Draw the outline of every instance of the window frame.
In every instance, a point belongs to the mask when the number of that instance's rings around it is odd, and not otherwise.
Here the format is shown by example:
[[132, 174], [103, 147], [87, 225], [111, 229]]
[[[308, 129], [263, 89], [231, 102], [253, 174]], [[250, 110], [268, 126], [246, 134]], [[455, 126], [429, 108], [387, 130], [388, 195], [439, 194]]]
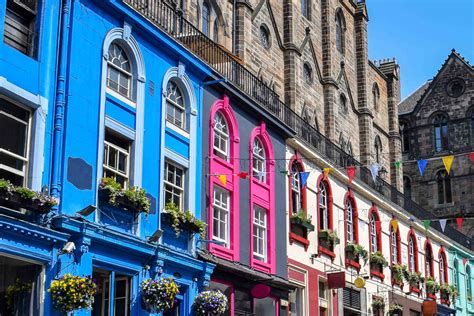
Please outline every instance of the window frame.
[[[126, 45], [122, 45], [119, 40], [115, 40], [110, 43], [108, 48], [106, 64], [107, 64], [106, 75], [106, 84], [107, 92], [112, 93], [131, 101], [135, 102], [134, 98], [136, 77], [134, 75], [134, 63], [127, 50]], [[130, 67], [130, 72], [114, 64], [111, 59], [111, 51], [112, 47], [118, 47], [124, 55]], [[120, 87], [123, 87], [120, 83], [120, 76], [119, 78], [119, 82], [116, 82], [118, 89], [117, 90], [110, 86], [109, 82], [114, 80], [110, 80], [111, 67], [116, 70], [119, 74], [124, 76], [128, 78], [127, 83], [127, 89], [128, 93], [124, 94], [120, 91]]]
[[[165, 121], [175, 127], [181, 130], [188, 132], [187, 123], [188, 118], [187, 117], [188, 107], [186, 103], [187, 101], [186, 95], [180, 85], [176, 80], [170, 79], [167, 83], [164, 98], [165, 96]], [[183, 100], [183, 105], [181, 105], [176, 102], [170, 99], [170, 95], [168, 92], [168, 87], [173, 84], [174, 84], [176, 88], [180, 95]], [[172, 116], [173, 120], [168, 119], [169, 115], [168, 110], [168, 104], [173, 108], [173, 114], [176, 114], [177, 111], [181, 113], [181, 123], [179, 126], [176, 122], [176, 116], [174, 115]]]
[[[408, 233], [407, 240], [408, 253], [407, 251], [408, 257], [408, 268], [410, 272], [419, 272], [418, 257], [418, 247], [416, 237], [416, 235], [412, 227], [409, 231]], [[411, 253], [410, 244], [412, 245], [413, 253]], [[410, 257], [413, 256], [413, 258]]]
[[[344, 217], [346, 224], [344, 225], [345, 229], [345, 244], [347, 245], [348, 243], [359, 244], [358, 227], [358, 214], [357, 203], [353, 191], [349, 188], [345, 195], [344, 200]], [[349, 233], [348, 229], [349, 227], [349, 223], [351, 223], [352, 233], [353, 236], [352, 240], [349, 240]], [[348, 216], [348, 204], [351, 208], [351, 216]], [[349, 220], [350, 217], [350, 222]]]
[[[428, 276], [434, 277], [434, 258], [432, 245], [430, 240], [426, 238], [425, 245], [425, 271], [425, 277], [430, 277]], [[427, 256], [429, 252], [430, 256]], [[429, 270], [428, 272], [428, 268], [429, 266]]]
[[447, 257], [443, 246], [441, 246], [438, 257], [439, 259], [439, 275], [440, 285], [445, 284], [449, 284], [448, 271]]
[[[164, 175], [163, 180], [164, 198], [167, 194], [167, 185], [171, 186], [174, 189], [181, 191], [179, 197], [180, 195], [180, 205], [176, 205], [180, 210], [184, 210], [186, 206], [186, 180], [187, 182], [186, 175], [186, 169], [179, 164], [170, 159], [166, 158], [164, 164]], [[181, 183], [181, 187], [175, 184], [168, 181], [167, 179], [168, 167], [169, 165], [173, 166], [177, 170], [181, 170], [182, 176]], [[173, 181], [176, 182], [176, 171], [173, 174]], [[163, 199], [164, 205], [165, 205], [171, 201], [166, 201], [166, 198]], [[169, 194], [175, 195], [175, 192]]]
[[374, 110], [378, 111], [379, 107], [380, 95], [380, 90], [377, 83], [375, 81], [372, 88], [372, 92], [373, 104]]
[[[255, 239], [258, 238], [257, 244], [258, 246], [260, 239], [262, 242], [261, 246], [263, 253], [256, 252], [255, 247], [252, 247], [252, 253], [253, 259], [266, 263], [268, 262], [268, 230], [269, 232], [268, 225], [268, 210], [258, 205], [254, 205], [252, 209], [252, 244], [255, 244]], [[257, 216], [259, 221], [255, 222], [257, 213], [263, 214], [263, 224], [259, 222], [261, 222], [261, 216]], [[263, 237], [256, 234], [256, 227], [263, 233]]]
[[[230, 246], [231, 224], [230, 226], [231, 201], [230, 192], [224, 188], [218, 185], [214, 185], [213, 189], [212, 210], [212, 216], [213, 228], [215, 227], [216, 216], [215, 208], [218, 208], [220, 212], [225, 212], [225, 230], [224, 234], [225, 234], [224, 238], [215, 235], [213, 230], [212, 236], [212, 240], [215, 240], [221, 242], [225, 242], [224, 247], [229, 248]], [[227, 208], [225, 208], [222, 205], [224, 202], [220, 200], [220, 205], [216, 205], [216, 191], [221, 191], [220, 195], [227, 194], [226, 200]], [[223, 222], [223, 220], [219, 217], [217, 221]]]
[[[117, 175], [124, 178], [124, 183], [123, 188], [126, 188], [130, 185], [131, 181], [130, 177], [131, 173], [132, 163], [131, 159], [132, 153], [132, 143], [133, 141], [124, 136], [117, 132], [112, 129], [106, 128], [105, 130], [104, 137], [103, 150], [104, 152], [102, 166], [103, 177], [105, 177], [106, 172], [112, 173], [116, 176], [113, 177], [115, 181]], [[111, 147], [119, 153], [117, 154], [122, 154], [125, 156], [126, 172], [122, 173], [118, 168], [119, 162], [119, 155], [117, 155], [116, 160], [117, 170], [114, 170], [114, 168], [108, 166], [109, 162], [109, 151]], [[118, 145], [106, 140], [107, 133], [114, 134], [114, 137], [120, 138], [128, 143], [128, 148], [123, 148]]]
[[[382, 248], [382, 244], [381, 227], [380, 216], [377, 208], [374, 203], [369, 211], [369, 217], [368, 215], [369, 220], [369, 253], [373, 253], [377, 251], [378, 251], [383, 254]], [[375, 236], [376, 247], [377, 247], [375, 251], [373, 251], [372, 247], [373, 242], [372, 237], [373, 237]], [[374, 218], [374, 227], [371, 226], [372, 218]], [[375, 229], [374, 233], [372, 231]]]
[[379, 135], [378, 134], [375, 138], [374, 142], [375, 158], [375, 162], [380, 165], [382, 160], [383, 147], [381, 139]]
[[439, 153], [445, 151], [449, 149], [449, 117], [444, 113], [438, 113], [433, 116], [432, 120], [433, 130], [433, 138], [434, 152]]
[[342, 55], [346, 54], [345, 53], [345, 30], [346, 32], [345, 20], [343, 11], [341, 7], [340, 7], [336, 9], [335, 18], [335, 30], [336, 28], [335, 34], [336, 50]]
[[[393, 228], [392, 221], [397, 220], [393, 217], [389, 224], [389, 229], [390, 249], [390, 256], [391, 264], [397, 264], [401, 263], [401, 243], [400, 232], [400, 228], [399, 228], [395, 231]], [[396, 248], [396, 253], [394, 253], [394, 245]], [[394, 255], [396, 256], [396, 260], [394, 262]], [[395, 236], [395, 241], [394, 239]]]
[[[451, 178], [450, 176], [445, 169], [441, 169], [436, 172], [436, 189], [437, 205], [445, 205], [452, 204], [453, 202], [452, 187], [451, 182]], [[440, 188], [442, 192], [442, 196], [440, 193]], [[448, 200], [448, 196], [450, 200], [449, 202]], [[439, 199], [442, 198], [442, 200]]]
[[[253, 141], [252, 150], [252, 177], [259, 180], [260, 182], [265, 183], [267, 182], [267, 159], [264, 146], [261, 140], [256, 136]], [[257, 144], [259, 145], [259, 154], [256, 152]], [[260, 154], [261, 151], [264, 155]], [[259, 169], [259, 165], [262, 167]], [[257, 162], [257, 165], [254, 163]]]
[[[472, 303], [473, 298], [472, 297], [472, 280], [471, 269], [469, 264], [467, 264], [466, 267], [466, 293], [467, 295], [466, 300], [470, 303]], [[471, 297], [471, 299], [470, 300], [467, 298]]]
[[[226, 119], [224, 115], [221, 111], [217, 111], [214, 115], [214, 120], [212, 125], [214, 138], [212, 139], [213, 155], [217, 156], [226, 161], [230, 161], [230, 136], [229, 127]], [[217, 129], [218, 125], [216, 121], [218, 117], [221, 117], [224, 122], [224, 126], [227, 131]], [[218, 146], [216, 148], [216, 136], [220, 137], [219, 138], [220, 142], [224, 141], [225, 146], [225, 150], [224, 150]]]
[[[317, 205], [318, 227], [318, 233], [324, 229], [331, 231], [333, 230], [333, 202], [332, 189], [329, 180], [325, 176], [323, 172], [319, 177], [317, 183]], [[332, 260], [335, 258], [335, 254], [333, 250], [325, 248], [320, 244], [318, 244], [318, 253], [328, 255]], [[322, 193], [321, 186], [324, 186], [326, 194], [326, 211], [321, 209], [322, 204], [321, 199]], [[321, 212], [325, 212], [328, 216], [323, 216], [323, 219], [327, 217], [327, 227], [322, 227], [321, 216]]]
[[[295, 195], [298, 196], [300, 208], [307, 215], [307, 201], [306, 197], [307, 185], [301, 188], [301, 182], [300, 173], [305, 172], [304, 165], [299, 153], [297, 151], [290, 160], [289, 165], [290, 174], [288, 177], [289, 199], [288, 203], [289, 215], [289, 236], [290, 244], [296, 241], [303, 245], [306, 251], [310, 243], [308, 239], [308, 231], [303, 228], [303, 236], [301, 236], [292, 230], [291, 216], [298, 213], [300, 210], [294, 210], [294, 201]], [[298, 179], [298, 192], [294, 186], [295, 177], [299, 178]], [[298, 170], [295, 173], [294, 170]]]

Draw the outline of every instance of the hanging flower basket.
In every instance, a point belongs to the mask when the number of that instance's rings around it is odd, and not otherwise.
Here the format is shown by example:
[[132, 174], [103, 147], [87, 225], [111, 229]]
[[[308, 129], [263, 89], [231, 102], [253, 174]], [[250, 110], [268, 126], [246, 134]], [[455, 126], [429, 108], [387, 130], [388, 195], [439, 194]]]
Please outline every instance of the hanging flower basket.
[[97, 286], [90, 276], [83, 277], [66, 274], [57, 280], [53, 280], [48, 291], [51, 295], [54, 308], [59, 311], [65, 313], [81, 309], [91, 309], [94, 301], [94, 296], [97, 291]]
[[20, 209], [25, 209], [40, 214], [48, 213], [51, 210], [53, 206], [58, 205], [59, 201], [54, 197], [38, 192], [33, 191], [25, 187], [20, 187], [12, 185], [8, 180], [0, 179], [0, 205], [17, 210]]
[[147, 279], [141, 282], [140, 286], [142, 297], [142, 301], [146, 309], [153, 313], [157, 313], [166, 311], [172, 308], [174, 304], [176, 296], [179, 292], [178, 286], [172, 278], [161, 278], [156, 280], [152, 279]]
[[204, 291], [198, 294], [195, 299], [193, 307], [196, 315], [201, 316], [216, 316], [224, 314], [227, 309], [228, 302], [227, 298], [223, 293], [218, 290], [211, 290], [207, 291]]
[[396, 315], [402, 315], [403, 311], [403, 307], [401, 305], [397, 304], [390, 304], [389, 307], [389, 315], [395, 316]]

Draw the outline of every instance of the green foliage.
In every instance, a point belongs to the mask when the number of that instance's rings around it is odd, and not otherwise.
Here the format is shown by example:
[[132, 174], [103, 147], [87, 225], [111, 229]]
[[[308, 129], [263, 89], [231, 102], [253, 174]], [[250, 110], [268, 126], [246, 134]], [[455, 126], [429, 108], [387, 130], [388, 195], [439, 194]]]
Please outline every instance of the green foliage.
[[291, 215], [291, 219], [297, 221], [295, 222], [303, 223], [312, 224], [312, 219], [311, 215], [308, 216], [306, 212], [302, 209], [296, 213]]
[[424, 283], [424, 278], [420, 272], [405, 271], [405, 278], [407, 282], [411, 285], [419, 286], [419, 283]]
[[393, 314], [397, 312], [401, 312], [403, 311], [403, 307], [402, 306], [398, 304], [393, 303], [389, 305], [389, 314]]
[[41, 192], [36, 192], [29, 189], [25, 187], [14, 186], [10, 181], [4, 179], [0, 179], [0, 192], [3, 192], [4, 194], [11, 195], [16, 194], [24, 200], [29, 200], [33, 202], [38, 202], [42, 206], [46, 206], [50, 208], [54, 206], [59, 204], [59, 200], [53, 197], [48, 195]]
[[150, 199], [146, 195], [146, 191], [143, 189], [135, 186], [123, 189], [120, 184], [115, 181], [115, 179], [106, 177], [102, 179], [100, 185], [99, 184], [100, 189], [108, 191], [109, 197], [108, 203], [115, 206], [118, 206], [118, 200], [121, 198], [125, 198], [127, 202], [131, 204], [134, 208], [147, 214], [149, 213], [151, 202], [150, 204]]
[[453, 296], [453, 291], [456, 291], [456, 295], [457, 295], [457, 291], [456, 287], [450, 285], [446, 283], [443, 284], [439, 286], [439, 290], [442, 296], [449, 298], [449, 297]]
[[401, 283], [405, 277], [408, 272], [407, 270], [407, 266], [402, 264], [394, 264], [391, 266], [392, 276], [392, 277], [397, 283]]
[[455, 299], [459, 296], [459, 292], [456, 286], [452, 285], [450, 286], [451, 288], [451, 294], [453, 298], [454, 299]]
[[425, 279], [426, 289], [429, 294], [430, 293], [434, 294], [438, 292], [440, 290], [440, 286], [433, 277], [429, 277]]
[[346, 252], [351, 252], [355, 257], [360, 258], [364, 260], [364, 264], [366, 264], [368, 260], [368, 252], [363, 246], [359, 244], [349, 243], [346, 247]]
[[388, 266], [388, 262], [380, 251], [378, 251], [376, 252], [371, 254], [370, 257], [370, 263], [373, 264], [375, 264], [384, 267], [384, 268]]
[[201, 237], [205, 239], [205, 232], [206, 234], [205, 228], [206, 226], [204, 222], [195, 218], [193, 214], [189, 211], [182, 212], [175, 204], [170, 201], [165, 206], [165, 212], [170, 215], [171, 219], [171, 225], [175, 231], [177, 237], [179, 237], [183, 226], [191, 228], [194, 231], [200, 233]]
[[318, 236], [319, 238], [328, 242], [332, 244], [332, 245], [337, 244], [339, 243], [339, 239], [337, 235], [334, 231], [325, 229], [321, 230], [320, 229]]
[[373, 310], [378, 311], [383, 311], [385, 306], [385, 302], [383, 298], [379, 297], [374, 297], [372, 301], [372, 306]]
[[16, 302], [20, 299], [19, 296], [25, 293], [31, 293], [32, 285], [31, 283], [27, 283], [23, 282], [18, 278], [16, 278], [15, 282], [12, 284], [7, 286], [5, 293], [5, 299], [6, 305], [8, 309], [12, 309], [15, 303]]
[[35, 191], [33, 191], [25, 187], [15, 187], [14, 190], [15, 193], [19, 194], [20, 197], [24, 199], [31, 200], [36, 196], [36, 195]]
[[14, 190], [14, 186], [10, 183], [10, 181], [4, 179], [0, 179], [0, 191], [6, 192], [9, 193], [13, 191]]

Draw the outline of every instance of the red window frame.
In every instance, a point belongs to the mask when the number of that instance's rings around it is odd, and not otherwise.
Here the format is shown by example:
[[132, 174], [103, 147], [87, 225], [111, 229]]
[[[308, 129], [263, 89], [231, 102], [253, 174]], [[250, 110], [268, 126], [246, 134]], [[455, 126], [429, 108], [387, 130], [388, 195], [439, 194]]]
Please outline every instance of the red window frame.
[[440, 284], [447, 284], [449, 283], [448, 274], [448, 266], [446, 253], [443, 246], [442, 245], [439, 251], [439, 260], [440, 260], [442, 256], [443, 260], [444, 278], [445, 282], [443, 283], [441, 283], [441, 265], [439, 265]]
[[[320, 185], [322, 182], [325, 186], [327, 194], [327, 201], [328, 223], [328, 229], [333, 231], [333, 198], [331, 186], [329, 181], [323, 173], [318, 177], [317, 184], [317, 214], [318, 232], [321, 231], [320, 210]], [[335, 253], [331, 250], [324, 247], [318, 244], [318, 251], [319, 255], [324, 254], [329, 256], [333, 261], [335, 257]]]
[[[293, 169], [293, 165], [297, 163], [299, 172], [304, 172], [305, 170], [303, 162], [301, 159], [300, 155], [297, 151], [290, 160], [289, 165], [290, 176], [288, 177], [289, 193], [289, 214], [290, 219], [294, 211], [293, 208], [292, 180], [292, 175], [291, 173]], [[295, 241], [304, 245], [305, 251], [307, 250], [310, 243], [307, 237], [307, 232], [305, 236], [301, 236], [292, 232], [291, 227], [291, 222], [289, 222], [290, 231], [289, 232], [289, 240], [291, 245]], [[300, 181], [300, 196], [302, 208], [307, 215], [306, 186], [302, 187], [301, 184], [301, 178]]]
[[[408, 270], [411, 272], [419, 272], [419, 264], [418, 259], [419, 255], [418, 250], [418, 246], [416, 236], [414, 229], [411, 226], [407, 236], [407, 242], [408, 252], [407, 250], [408, 258]], [[415, 271], [411, 271], [410, 262], [411, 258], [410, 257], [410, 248], [409, 250], [410, 239], [413, 243], [413, 247], [414, 265]], [[415, 293], [420, 294], [421, 290], [417, 287], [412, 287], [410, 284], [410, 291]]]
[[[377, 208], [375, 204], [373, 203], [371, 208], [370, 208], [368, 216], [369, 222], [369, 227], [368, 231], [369, 235], [369, 252], [371, 255], [372, 251], [372, 241], [371, 237], [372, 233], [372, 226], [370, 223], [372, 216], [375, 216], [375, 221], [376, 231], [375, 231], [377, 246], [377, 251], [378, 251], [382, 254], [383, 254], [382, 243], [382, 237], [381, 226], [380, 215]], [[385, 276], [384, 274], [378, 271], [371, 269], [370, 268], [370, 273], [373, 277], [374, 276], [383, 280]]]
[[[393, 239], [392, 235], [393, 231], [393, 226], [392, 222], [396, 220], [394, 216], [389, 224], [389, 235], [390, 255], [390, 263], [392, 267], [395, 264], [400, 264], [401, 262], [401, 244], [400, 229], [398, 228], [395, 233], [396, 242], [397, 248], [397, 252], [396, 254], [397, 260], [395, 263], [393, 260], [393, 249], [392, 247]], [[393, 277], [392, 276], [391, 282], [392, 280], [392, 285], [397, 284], [397, 283]], [[403, 287], [403, 282], [401, 282], [400, 286], [401, 287]]]
[[[358, 225], [358, 210], [356, 201], [353, 190], [349, 188], [344, 197], [344, 237], [346, 247], [348, 243], [347, 218], [347, 202], [351, 203], [352, 207], [352, 228], [354, 237], [353, 244], [359, 244]], [[345, 262], [346, 266], [351, 266], [359, 270], [361, 266], [360, 263], [346, 258]]]

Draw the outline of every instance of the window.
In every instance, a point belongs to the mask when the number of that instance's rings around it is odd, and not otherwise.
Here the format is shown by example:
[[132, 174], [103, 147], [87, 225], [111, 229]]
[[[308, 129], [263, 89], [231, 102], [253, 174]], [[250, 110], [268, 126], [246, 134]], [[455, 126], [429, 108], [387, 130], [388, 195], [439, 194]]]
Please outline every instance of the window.
[[[126, 316], [130, 315], [130, 307], [131, 278], [127, 276], [116, 273], [113, 274], [108, 271], [97, 269], [93, 269], [93, 277], [98, 285], [98, 290], [94, 298], [91, 315], [94, 316], [99, 316], [108, 315], [109, 313], [110, 301], [112, 298], [115, 312], [114, 316]], [[110, 282], [113, 282], [114, 286], [114, 291], [110, 292]]]
[[313, 75], [311, 66], [307, 63], [304, 63], [303, 66], [303, 76], [304, 80], [307, 84], [311, 84], [313, 81]]
[[433, 259], [434, 261], [433, 254], [431, 244], [429, 241], [427, 241], [425, 247], [425, 276], [428, 277], [434, 277], [434, 270]]
[[443, 248], [440, 249], [439, 258], [439, 270], [440, 280], [440, 284], [443, 284], [448, 283], [448, 271], [447, 264], [446, 255]]
[[179, 167], [167, 161], [165, 163], [165, 174], [164, 178], [165, 190], [165, 203], [174, 203], [179, 209], [183, 210], [184, 206], [184, 171]]
[[413, 272], [417, 272], [418, 270], [418, 259], [417, 261], [418, 254], [416, 240], [413, 230], [410, 230], [408, 238], [408, 265], [409, 271]]
[[412, 187], [410, 178], [406, 176], [404, 176], [403, 179], [403, 184], [404, 194], [407, 198], [412, 199]]
[[375, 110], [378, 110], [380, 94], [379, 88], [377, 84], [378, 83], [374, 83], [373, 85], [372, 92], [373, 106]]
[[214, 22], [213, 33], [213, 38], [214, 42], [218, 43], [219, 41], [219, 20], [216, 18]]
[[341, 94], [340, 97], [339, 103], [341, 111], [343, 112], [341, 113], [346, 113], [348, 112], [347, 99], [344, 94]]
[[390, 223], [390, 233], [391, 253], [391, 263], [393, 264], [400, 263], [401, 259], [400, 244], [399, 230], [395, 231], [393, 228], [392, 223]]
[[301, 12], [304, 17], [309, 20], [311, 20], [311, 0], [301, 0]]
[[459, 288], [459, 284], [458, 279], [460, 274], [459, 273], [458, 261], [456, 260], [454, 260], [453, 269], [453, 284], [458, 290]]
[[275, 298], [270, 297], [266, 297], [266, 298], [259, 299], [255, 299], [254, 302], [254, 314], [252, 315], [277, 315], [277, 310], [278, 306], [277, 301]]
[[357, 214], [355, 208], [355, 200], [351, 197], [347, 197], [346, 200], [345, 204], [346, 214], [345, 218], [346, 222], [346, 239], [347, 237], [346, 243], [351, 243], [358, 244], [357, 231], [358, 219]]
[[[42, 266], [25, 261], [5, 256], [0, 256], [0, 291], [1, 295], [0, 304], [0, 315], [41, 315], [42, 294], [44, 286], [43, 283], [44, 278]], [[7, 296], [11, 297], [11, 300], [7, 300]]]
[[109, 48], [108, 54], [107, 71], [107, 87], [112, 90], [127, 98], [132, 98], [132, 73], [130, 60], [127, 54], [123, 48], [116, 43], [112, 43]]
[[452, 203], [451, 183], [450, 178], [450, 177], [446, 171], [447, 170], [441, 170], [436, 173], [437, 188], [438, 200], [438, 204], [441, 204]]
[[167, 85], [166, 98], [166, 120], [176, 126], [182, 129], [185, 129], [185, 107], [184, 96], [181, 90], [175, 82], [170, 80]]
[[305, 314], [304, 304], [305, 300], [305, 291], [304, 287], [297, 287], [294, 291], [289, 294], [290, 308], [290, 315], [293, 316], [304, 316]]
[[291, 213], [294, 214], [298, 213], [299, 211], [303, 209], [303, 198], [301, 185], [300, 174], [301, 170], [302, 170], [299, 162], [295, 160], [291, 167]]
[[380, 164], [381, 163], [382, 149], [382, 145], [380, 137], [377, 135], [375, 139], [374, 145], [375, 153], [375, 157], [376, 163]]
[[202, 32], [205, 34], [203, 35], [209, 36], [210, 25], [211, 17], [211, 11], [208, 3], [206, 2], [205, 1], [202, 5], [202, 9], [201, 18], [202, 18], [201, 22]]
[[219, 157], [225, 160], [229, 160], [229, 132], [228, 128], [227, 123], [222, 113], [216, 112], [214, 119], [214, 138], [213, 142], [214, 154]]
[[266, 49], [269, 49], [271, 45], [270, 41], [270, 37], [268, 29], [266, 25], [263, 24], [260, 26], [259, 33], [261, 45]]
[[34, 0], [23, 1], [15, 0], [9, 0], [6, 7], [4, 29], [4, 43], [31, 57], [35, 57], [36, 53], [36, 41], [38, 33], [36, 29], [37, 25], [36, 16], [37, 18], [38, 1]]
[[467, 265], [466, 268], [466, 289], [467, 299], [468, 301], [472, 301], [472, 281], [471, 270], [469, 265]]
[[454, 78], [447, 84], [446, 89], [448, 95], [454, 98], [460, 97], [464, 92], [466, 87], [465, 81], [461, 78]]
[[474, 108], [471, 112], [471, 144], [474, 144]]
[[409, 134], [409, 128], [408, 124], [404, 122], [400, 122], [400, 132], [402, 144], [402, 152], [405, 152], [403, 153], [409, 152], [410, 143]]
[[27, 186], [29, 162], [29, 144], [31, 129], [31, 117], [29, 111], [19, 106], [13, 104], [0, 97], [0, 135], [3, 135], [0, 138], [0, 179], [4, 179], [8, 180], [13, 184], [19, 186]]
[[266, 161], [265, 150], [261, 141], [257, 138], [255, 138], [253, 144], [253, 160], [252, 164], [253, 176], [258, 179], [262, 182], [266, 182]]
[[226, 247], [230, 246], [229, 245], [229, 232], [230, 228], [229, 221], [230, 215], [229, 192], [223, 189], [218, 186], [214, 186], [213, 207], [213, 226], [213, 240], [224, 242]]
[[344, 53], [344, 19], [343, 14], [341, 9], [338, 9], [336, 15], [336, 47], [338, 51], [342, 54]]
[[371, 248], [371, 252], [373, 253], [378, 251], [377, 238], [376, 222], [376, 218], [375, 214], [373, 214], [370, 219], [370, 234]]
[[121, 184], [123, 189], [129, 186], [130, 155], [130, 141], [109, 130], [105, 131], [104, 147], [103, 170], [103, 176], [113, 178], [116, 182]]
[[369, 214], [369, 243], [370, 247], [369, 248], [371, 253], [373, 253], [378, 251], [382, 252], [381, 242], [380, 219], [378, 212], [375, 206], [374, 206], [370, 209]]
[[434, 135], [434, 140], [435, 152], [440, 152], [444, 150], [447, 150], [448, 146], [448, 120], [447, 116], [442, 114], [439, 114], [434, 117], [433, 121]]
[[319, 216], [320, 230], [329, 229], [329, 222], [328, 203], [328, 196], [327, 187], [325, 181], [321, 181], [319, 185]]
[[261, 207], [255, 206], [253, 208], [253, 255], [254, 259], [261, 261], [266, 262], [267, 258], [267, 211]]

